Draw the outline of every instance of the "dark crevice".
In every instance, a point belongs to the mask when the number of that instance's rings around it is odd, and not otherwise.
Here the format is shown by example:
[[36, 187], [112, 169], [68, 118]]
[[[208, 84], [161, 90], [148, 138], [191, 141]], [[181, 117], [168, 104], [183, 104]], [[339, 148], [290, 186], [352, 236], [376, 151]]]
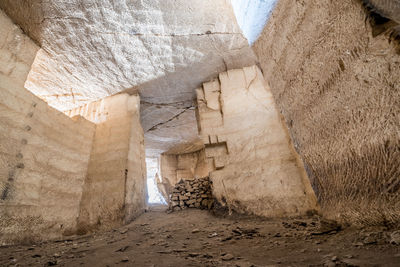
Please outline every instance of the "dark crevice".
[[188, 110], [192, 109], [195, 107], [191, 106], [184, 109], [184, 110], [179, 113], [175, 115], [169, 119], [163, 122], [157, 124], [152, 127], [148, 130], [146, 132], [152, 131], [157, 129], [161, 126], [177, 118], [181, 115]]

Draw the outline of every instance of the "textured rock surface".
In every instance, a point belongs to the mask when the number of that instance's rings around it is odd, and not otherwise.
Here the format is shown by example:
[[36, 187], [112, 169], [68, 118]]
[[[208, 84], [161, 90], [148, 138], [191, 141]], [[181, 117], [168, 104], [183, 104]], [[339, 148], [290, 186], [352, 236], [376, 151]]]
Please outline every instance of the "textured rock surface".
[[[204, 210], [192, 209], [165, 214], [165, 210], [152, 209], [130, 224], [104, 233], [69, 238], [63, 242], [47, 242], [33, 247], [29, 245], [4, 246], [0, 247], [0, 266], [14, 265], [25, 266], [47, 266], [53, 264], [60, 266], [184, 266], [196, 267], [213, 266], [223, 267], [240, 266], [244, 267], [255, 266], [371, 266], [399, 267], [399, 245], [389, 244], [391, 231], [376, 228], [360, 231], [348, 228], [338, 234], [312, 235], [324, 226], [323, 221], [316, 216], [309, 218], [283, 219], [266, 219], [236, 216], [216, 216]], [[368, 237], [374, 237], [376, 243], [360, 246], [358, 243]], [[231, 261], [223, 261], [233, 257]]]
[[169, 195], [171, 194], [174, 187], [180, 180], [191, 180], [203, 178], [208, 177], [209, 173], [212, 169], [212, 166], [208, 165], [206, 161], [204, 148], [197, 151], [189, 153], [177, 154], [169, 154], [163, 153], [160, 157], [161, 182], [159, 185], [161, 192], [166, 192], [163, 197], [167, 200], [169, 199]]
[[269, 83], [279, 108], [284, 116], [296, 148], [304, 160], [314, 189], [320, 201], [325, 215], [354, 223], [370, 224], [400, 221], [399, 213], [400, 155], [400, 61], [399, 48], [396, 43], [389, 43], [387, 35], [371, 36], [374, 30], [366, 20], [367, 15], [358, 1], [298, 1], [280, 0], [261, 37], [254, 45], [254, 51], [258, 54], [265, 77]]
[[177, 211], [188, 208], [212, 209], [214, 202], [212, 195], [212, 183], [207, 176], [206, 178], [197, 179], [191, 180], [185, 180], [181, 179], [174, 187], [170, 196], [169, 197], [169, 211]]
[[169, 105], [155, 105], [142, 102], [141, 115], [141, 119], [144, 131], [147, 133], [145, 135], [146, 151], [147, 156], [157, 156], [162, 153], [171, 150], [176, 150], [183, 153], [185, 152], [184, 144], [194, 144], [199, 141], [195, 113], [195, 109], [191, 101], [184, 103], [180, 103]]
[[[229, 69], [252, 65], [256, 62], [254, 55], [236, 22], [229, 0], [200, 0], [186, 1], [158, 0], [154, 1], [108, 0], [39, 1], [33, 0], [2, 0], [0, 6], [28, 35], [39, 43], [42, 47], [37, 56], [25, 87], [59, 110], [67, 110], [121, 92], [140, 92], [141, 98], [145, 102], [142, 120], [146, 136], [146, 147], [154, 154], [164, 151], [182, 142], [191, 142], [198, 136], [194, 126], [194, 114], [191, 102], [195, 96], [194, 90], [204, 81], [217, 76], [219, 72]], [[182, 101], [184, 106], [176, 108]], [[159, 110], [156, 104], [163, 104]], [[185, 133], [177, 136], [177, 132]], [[176, 138], [184, 138], [178, 142]], [[147, 105], [156, 107], [150, 109]]]
[[85, 182], [79, 219], [79, 226], [83, 232], [93, 227], [106, 229], [124, 222], [130, 221], [144, 211], [146, 204], [146, 187], [144, 145], [143, 133], [139, 120], [139, 97], [126, 94], [118, 94], [67, 112], [69, 116], [82, 115], [87, 119], [96, 123], [96, 129], [89, 163], [88, 172]]
[[363, 0], [363, 2], [375, 12], [379, 13], [380, 15], [390, 19], [400, 24], [400, 1], [398, 0]]
[[37, 50], [32, 41], [21, 33], [19, 29], [0, 13], [0, 27], [1, 37], [0, 64], [1, 68], [10, 67], [9, 71], [0, 70], [0, 243], [29, 241], [59, 237], [63, 234], [68, 234], [75, 230], [82, 190], [87, 170], [95, 125], [81, 118], [77, 117], [73, 120], [62, 113], [50, 107], [44, 102], [22, 87]]
[[14, 24], [8, 16], [4, 12], [0, 10], [0, 59], [1, 63], [0, 68], [0, 73], [12, 80], [15, 85], [23, 86], [39, 48], [30, 38], [23, 34], [20, 28]]
[[213, 195], [219, 203], [231, 210], [265, 216], [290, 216], [303, 214], [310, 210], [317, 209], [315, 195], [305, 174], [304, 168], [302, 163], [293, 149], [272, 97], [269, 87], [265, 84], [262, 72], [255, 66], [242, 69], [231, 70], [220, 74], [219, 79], [203, 84], [203, 87], [197, 90], [198, 110], [198, 118], [200, 133], [205, 145], [205, 154], [207, 163], [213, 167], [210, 177], [213, 183]]

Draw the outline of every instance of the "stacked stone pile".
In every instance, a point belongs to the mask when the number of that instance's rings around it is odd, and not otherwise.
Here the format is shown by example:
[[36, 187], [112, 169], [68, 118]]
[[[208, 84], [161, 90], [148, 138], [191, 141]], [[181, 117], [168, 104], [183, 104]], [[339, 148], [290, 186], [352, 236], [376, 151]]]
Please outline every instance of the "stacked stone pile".
[[213, 205], [214, 201], [212, 196], [211, 187], [212, 183], [207, 176], [206, 178], [197, 179], [193, 180], [182, 180], [176, 184], [170, 196], [169, 211], [176, 211], [188, 208], [210, 209]]

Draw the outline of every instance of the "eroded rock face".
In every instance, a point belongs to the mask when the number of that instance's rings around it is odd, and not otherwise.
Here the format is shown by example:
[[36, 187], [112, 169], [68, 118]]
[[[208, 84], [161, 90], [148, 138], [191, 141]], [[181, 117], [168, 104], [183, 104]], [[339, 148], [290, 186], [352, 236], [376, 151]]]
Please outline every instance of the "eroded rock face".
[[[194, 89], [204, 81], [217, 76], [219, 72], [229, 69], [252, 65], [255, 61], [254, 55], [236, 23], [232, 8], [228, 0], [216, 1], [212, 0], [178, 1], [166, 0], [149, 1], [115, 0], [87, 1], [82, 0], [64, 1], [6, 0], [0, 2], [0, 7], [33, 39], [42, 46], [36, 58], [26, 84], [26, 88], [59, 110], [65, 111], [102, 98], [122, 92], [133, 93], [139, 91], [144, 105], [142, 121], [146, 132], [146, 144], [153, 155], [183, 142], [190, 142], [197, 138], [197, 130], [191, 125], [195, 122], [192, 101], [195, 97]], [[156, 126], [157, 130], [149, 130]], [[159, 110], [157, 104], [162, 104]]]
[[[303, 2], [280, 0], [277, 5], [262, 35], [253, 48], [260, 58], [261, 66], [280, 110], [284, 116], [296, 148], [306, 164], [308, 173], [325, 215], [347, 222], [366, 224], [375, 224], [400, 221], [399, 213], [400, 205], [399, 193], [400, 161], [399, 149], [400, 145], [400, 62], [399, 47], [395, 42], [389, 43], [388, 35], [382, 34], [373, 38], [373, 28], [365, 21], [369, 14], [365, 12], [360, 2], [347, 0], [343, 1], [316, 0]], [[390, 3], [394, 1], [370, 1]]]

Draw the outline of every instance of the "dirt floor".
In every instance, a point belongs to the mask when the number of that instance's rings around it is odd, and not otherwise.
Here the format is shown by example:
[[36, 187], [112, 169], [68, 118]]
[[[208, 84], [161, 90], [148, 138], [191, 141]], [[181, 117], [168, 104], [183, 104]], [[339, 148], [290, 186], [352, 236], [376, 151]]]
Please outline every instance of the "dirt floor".
[[0, 266], [49, 266], [53, 265], [66, 266], [200, 266], [400, 266], [400, 245], [395, 243], [400, 241], [400, 232], [383, 228], [357, 230], [348, 228], [344, 229], [332, 222], [323, 221], [317, 216], [296, 219], [274, 220], [236, 216], [226, 217], [216, 216], [207, 211], [191, 209], [167, 214], [164, 208], [153, 208], [130, 224], [108, 232], [43, 243], [37, 245], [0, 247]]

